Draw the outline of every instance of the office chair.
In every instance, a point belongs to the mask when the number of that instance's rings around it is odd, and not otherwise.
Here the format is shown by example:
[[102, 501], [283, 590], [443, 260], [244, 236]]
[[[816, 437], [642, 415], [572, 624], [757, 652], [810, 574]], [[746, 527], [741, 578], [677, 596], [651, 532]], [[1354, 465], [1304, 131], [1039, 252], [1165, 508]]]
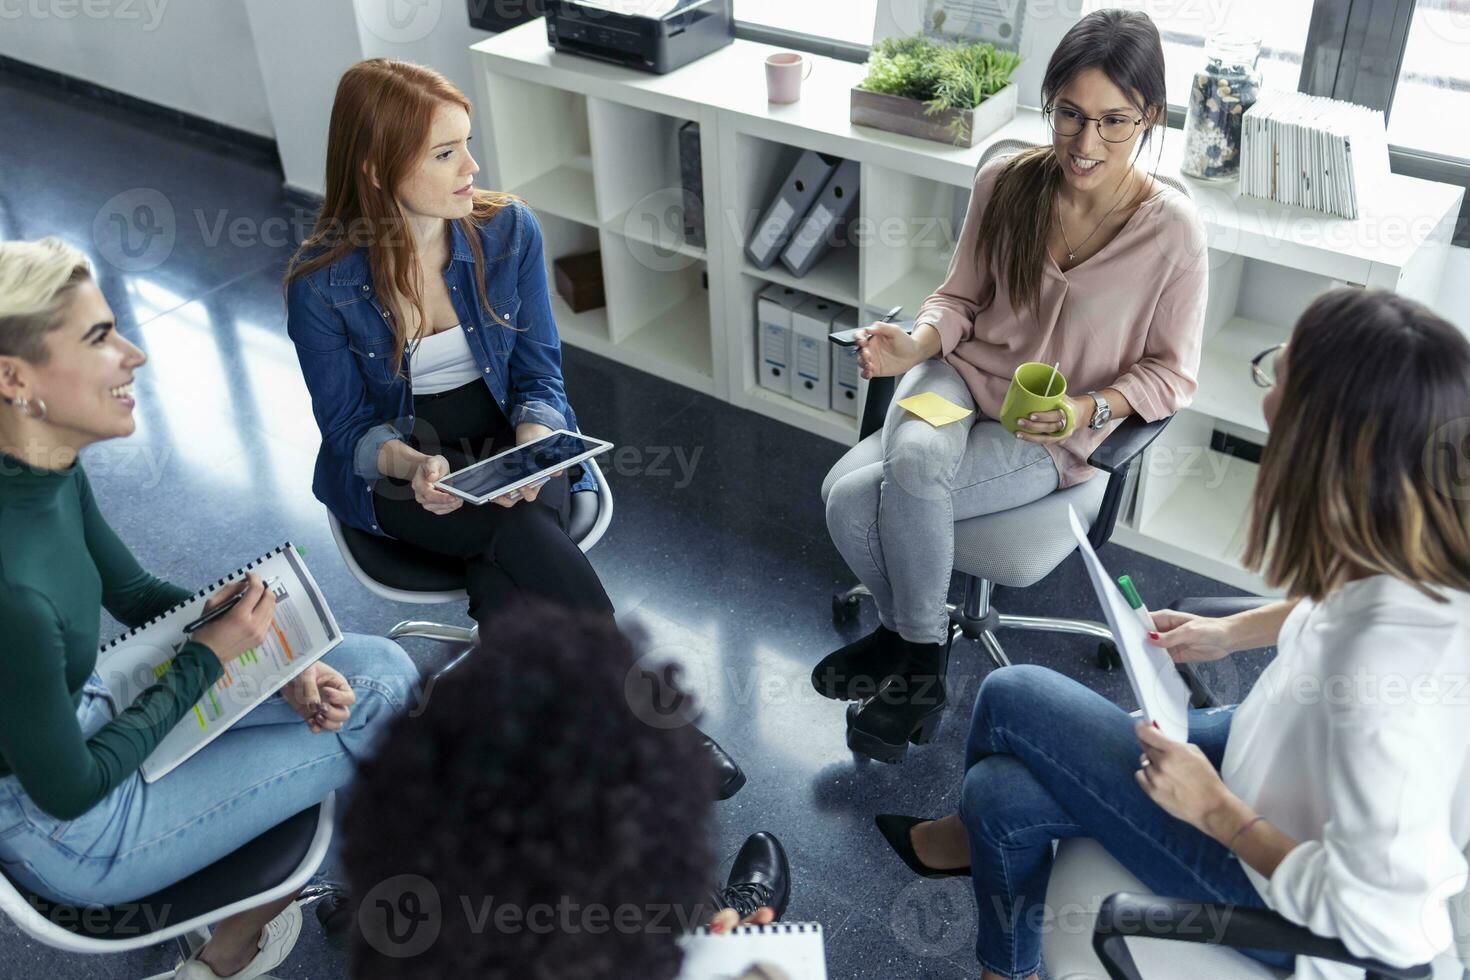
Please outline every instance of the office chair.
[[[87, 954], [114, 954], [147, 948], [171, 940], [177, 941], [181, 957], [187, 958], [205, 944], [210, 936], [209, 923], [299, 892], [298, 905], [336, 897], [338, 889], [330, 884], [306, 886], [325, 858], [333, 831], [335, 796], [330, 794], [322, 803], [293, 816], [208, 867], [152, 895], [115, 906], [72, 907], [46, 901], [17, 884], [0, 870], [0, 910], [24, 933], [39, 942], [65, 952]], [[166, 980], [174, 974], [170, 971], [147, 979]]]
[[[1073, 506], [1089, 529], [1089, 541], [1096, 550], [1109, 540], [1123, 503], [1130, 471], [1147, 446], [1161, 434], [1169, 419], [1148, 423], [1135, 414], [1124, 420], [1093, 453], [1088, 462], [1108, 476], [1056, 491], [1035, 503], [955, 523], [955, 569], [963, 575], [965, 590], [963, 603], [949, 606], [952, 629], [980, 642], [997, 667], [1011, 663], [994, 633], [1001, 628], [1046, 631], [1097, 638], [1097, 664], [1105, 670], [1118, 665], [1118, 654], [1107, 625], [1093, 621], [1000, 614], [990, 601], [994, 584], [1023, 589], [1050, 574], [1075, 548], [1066, 509]], [[841, 459], [822, 484], [824, 504], [834, 481], [850, 471], [882, 459], [880, 432], [896, 387], [896, 378], [873, 378], [868, 385], [857, 446]], [[832, 596], [833, 620], [840, 623], [855, 617], [859, 600], [871, 592], [861, 583]], [[992, 160], [1036, 145], [1008, 138], [987, 148], [976, 167], [976, 174]], [[1192, 197], [1189, 188], [1177, 179], [1161, 175], [1157, 179]]]
[[[1287, 975], [1239, 953], [1233, 947], [1265, 949], [1338, 961], [1366, 971], [1366, 980], [1461, 980], [1465, 966], [1450, 952], [1430, 963], [1401, 969], [1353, 956], [1339, 940], [1320, 937], [1270, 911], [1154, 896], [1095, 840], [1079, 838], [1059, 841], [1046, 895], [1046, 908], [1068, 917], [1043, 933], [1042, 958], [1052, 976], [1069, 980], [1167, 980], [1177, 977], [1229, 977], [1233, 980], [1274, 980]], [[1170, 608], [1203, 616], [1226, 616], [1275, 601], [1259, 597], [1178, 599]], [[1198, 664], [1179, 665], [1193, 692], [1196, 708], [1220, 704]], [[1470, 951], [1470, 917], [1464, 893], [1450, 903], [1458, 948]], [[1156, 941], [1128, 944], [1128, 938], [1148, 938]]]
[[[354, 577], [369, 591], [390, 601], [420, 604], [435, 604], [466, 601], [464, 563], [390, 538], [374, 535], [342, 524], [329, 512], [329, 524], [343, 560]], [[602, 538], [613, 516], [613, 499], [610, 486], [594, 458], [577, 465], [589, 468], [600, 489], [579, 491], [571, 494], [571, 512], [568, 533], [585, 554]], [[454, 668], [476, 646], [478, 627], [465, 627], [420, 620], [406, 620], [395, 625], [387, 634], [389, 638], [422, 637], [466, 648], [436, 672], [436, 677]]]

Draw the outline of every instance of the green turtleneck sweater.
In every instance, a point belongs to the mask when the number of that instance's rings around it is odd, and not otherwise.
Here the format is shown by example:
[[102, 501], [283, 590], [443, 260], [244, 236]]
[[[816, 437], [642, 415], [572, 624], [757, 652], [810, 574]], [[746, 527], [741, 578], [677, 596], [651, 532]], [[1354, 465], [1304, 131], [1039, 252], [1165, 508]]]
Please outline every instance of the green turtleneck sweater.
[[129, 626], [140, 625], [186, 598], [190, 592], [146, 573], [101, 516], [80, 462], [64, 470], [38, 470], [0, 453], [0, 654], [0, 776], [14, 774], [33, 803], [58, 819], [72, 819], [88, 811], [131, 774], [222, 673], [220, 662], [209, 648], [197, 642], [186, 643], [163, 676], [92, 737], [85, 739], [76, 715], [84, 685], [94, 669], [98, 656], [101, 607]]

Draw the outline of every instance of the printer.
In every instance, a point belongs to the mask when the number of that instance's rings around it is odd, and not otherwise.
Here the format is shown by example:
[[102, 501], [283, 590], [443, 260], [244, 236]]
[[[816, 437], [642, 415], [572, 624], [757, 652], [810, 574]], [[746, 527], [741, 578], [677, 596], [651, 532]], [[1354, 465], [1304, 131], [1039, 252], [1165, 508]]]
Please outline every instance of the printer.
[[546, 0], [546, 23], [548, 39], [552, 48], [659, 74], [670, 72], [734, 41], [733, 0]]

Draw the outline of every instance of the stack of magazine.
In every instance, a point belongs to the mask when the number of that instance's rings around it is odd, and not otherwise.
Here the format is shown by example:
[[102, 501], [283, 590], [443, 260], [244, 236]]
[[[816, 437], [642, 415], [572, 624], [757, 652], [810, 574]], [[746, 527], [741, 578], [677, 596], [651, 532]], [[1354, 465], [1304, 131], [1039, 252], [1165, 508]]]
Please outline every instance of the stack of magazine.
[[1243, 120], [1240, 193], [1354, 219], [1358, 218], [1362, 204], [1390, 173], [1384, 113], [1357, 104], [1289, 91], [1263, 90], [1257, 102], [1245, 112]]

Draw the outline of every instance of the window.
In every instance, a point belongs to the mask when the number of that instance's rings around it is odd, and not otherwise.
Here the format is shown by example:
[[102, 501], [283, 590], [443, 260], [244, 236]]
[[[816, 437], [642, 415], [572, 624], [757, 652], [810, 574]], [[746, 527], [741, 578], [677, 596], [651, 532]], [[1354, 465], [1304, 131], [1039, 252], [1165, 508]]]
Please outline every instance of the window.
[[1388, 120], [1388, 136], [1390, 144], [1470, 160], [1470, 131], [1464, 124], [1470, 113], [1470, 63], [1465, 58], [1466, 45], [1470, 43], [1470, 0], [1417, 0]]
[[737, 21], [811, 36], [866, 46], [872, 44], [878, 0], [735, 0], [734, 15]]
[[1168, 98], [1171, 105], [1185, 107], [1194, 74], [1204, 65], [1204, 47], [1207, 36], [1220, 31], [1251, 33], [1262, 38], [1262, 53], [1258, 65], [1262, 73], [1262, 86], [1297, 91], [1312, 8], [1307, 0], [1223, 0], [1217, 3], [1202, 3], [1191, 0], [1086, 0], [1083, 13], [1109, 7], [1140, 10], [1148, 14], [1158, 27], [1164, 47]]

